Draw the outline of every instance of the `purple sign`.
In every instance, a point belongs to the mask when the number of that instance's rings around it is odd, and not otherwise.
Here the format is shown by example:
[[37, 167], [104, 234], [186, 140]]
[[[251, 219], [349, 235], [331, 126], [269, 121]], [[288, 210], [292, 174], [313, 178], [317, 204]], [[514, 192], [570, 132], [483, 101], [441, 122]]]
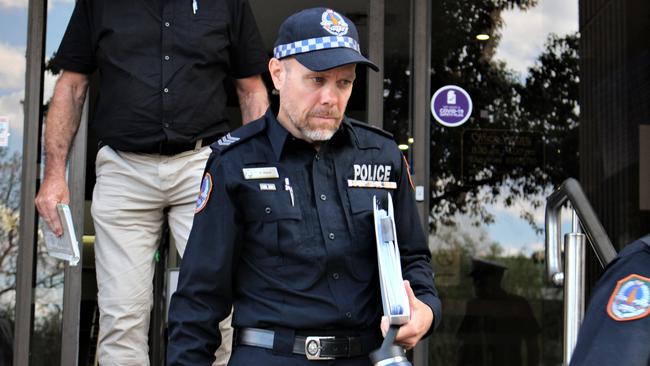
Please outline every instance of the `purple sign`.
[[448, 85], [440, 88], [435, 92], [431, 100], [431, 111], [434, 118], [441, 124], [448, 127], [456, 127], [465, 123], [471, 115], [473, 106], [471, 98], [465, 90], [455, 85]]

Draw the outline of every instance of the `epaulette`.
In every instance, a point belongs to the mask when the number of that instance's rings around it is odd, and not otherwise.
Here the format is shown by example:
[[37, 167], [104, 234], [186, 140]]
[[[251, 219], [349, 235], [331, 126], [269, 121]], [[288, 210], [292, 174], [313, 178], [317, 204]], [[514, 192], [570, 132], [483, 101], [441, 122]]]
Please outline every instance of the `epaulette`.
[[265, 130], [265, 122], [263, 118], [244, 125], [225, 135], [211, 145], [211, 149], [223, 152], [251, 138], [261, 132]]
[[643, 237], [638, 240], [640, 240], [645, 243], [648, 248], [650, 249], [650, 234], [648, 234]]
[[348, 118], [348, 119], [352, 125], [357, 126], [376, 133], [381, 135], [390, 139], [393, 139], [393, 134], [389, 132], [365, 122], [358, 121], [351, 118]]

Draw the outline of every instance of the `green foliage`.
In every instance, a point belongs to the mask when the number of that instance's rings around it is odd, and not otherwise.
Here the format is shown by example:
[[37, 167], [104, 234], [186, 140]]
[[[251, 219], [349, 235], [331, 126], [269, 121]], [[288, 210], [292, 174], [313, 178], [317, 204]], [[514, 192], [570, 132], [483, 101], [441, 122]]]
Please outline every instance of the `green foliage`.
[[[504, 64], [492, 60], [493, 49], [498, 43], [499, 13], [503, 8], [493, 8], [489, 15], [484, 11], [482, 19], [492, 21], [487, 25], [476, 21], [476, 27], [468, 31], [466, 22], [459, 22], [458, 29], [450, 28], [449, 19], [441, 19], [444, 35], [435, 35], [432, 65], [432, 88], [449, 84], [462, 85], [472, 97], [474, 104], [474, 114], [464, 126], [454, 129], [431, 122], [431, 185], [432, 197], [430, 201], [432, 230], [445, 223], [441, 220], [458, 214], [471, 214], [480, 222], [492, 222], [492, 217], [484, 208], [485, 203], [494, 203], [499, 198], [507, 207], [521, 197], [530, 200], [535, 210], [543, 205], [541, 198], [548, 189], [578, 173], [578, 128], [579, 118], [578, 95], [578, 34], [561, 37], [551, 34], [543, 51], [523, 83], [515, 72], [508, 70]], [[536, 155], [537, 163], [533, 166], [520, 165], [498, 166], [486, 164], [481, 171], [469, 175], [461, 170], [465, 152], [462, 147], [463, 134], [471, 129], [523, 136], [540, 145], [543, 151]], [[488, 43], [466, 41], [486, 26], [494, 35]], [[524, 211], [520, 214], [540, 233], [542, 228], [535, 226], [531, 212]], [[447, 5], [453, 2], [440, 2]]]

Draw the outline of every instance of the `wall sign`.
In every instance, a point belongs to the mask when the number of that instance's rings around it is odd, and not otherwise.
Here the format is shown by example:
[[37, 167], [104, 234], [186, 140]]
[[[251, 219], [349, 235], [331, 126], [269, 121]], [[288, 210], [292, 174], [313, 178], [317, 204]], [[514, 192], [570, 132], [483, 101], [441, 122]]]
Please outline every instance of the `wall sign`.
[[465, 123], [471, 115], [473, 106], [470, 95], [463, 88], [453, 85], [448, 85], [440, 88], [435, 92], [431, 100], [431, 111], [434, 118], [441, 124], [448, 127], [458, 127]]
[[7, 147], [9, 144], [9, 121], [8, 117], [0, 116], [0, 147]]

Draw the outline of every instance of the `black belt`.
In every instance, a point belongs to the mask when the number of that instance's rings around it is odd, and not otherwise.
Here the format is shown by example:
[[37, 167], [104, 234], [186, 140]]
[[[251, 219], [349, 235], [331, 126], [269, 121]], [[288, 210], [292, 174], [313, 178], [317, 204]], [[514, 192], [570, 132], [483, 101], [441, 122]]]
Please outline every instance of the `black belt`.
[[218, 134], [200, 139], [193, 143], [175, 144], [170, 143], [166, 141], [162, 142], [157, 146], [151, 149], [151, 151], [143, 151], [146, 153], [155, 153], [168, 156], [179, 154], [183, 152], [192, 150], [210, 145], [216, 141], [224, 135], [223, 133]]
[[[371, 336], [372, 340], [356, 336], [312, 336], [296, 335], [293, 342], [293, 354], [305, 355], [309, 360], [324, 360], [340, 358], [348, 358], [368, 355], [371, 349], [378, 346], [376, 338]], [[275, 332], [271, 330], [254, 328], [238, 328], [236, 331], [236, 344], [272, 349], [274, 348], [274, 342]], [[372, 343], [372, 345], [365, 344]]]
[[[218, 133], [218, 134], [200, 139], [195, 142], [191, 143], [172, 144], [167, 141], [162, 142], [149, 148], [133, 151], [132, 152], [142, 153], [157, 154], [168, 156], [175, 155], [188, 151], [193, 150], [210, 145], [220, 139], [226, 133]], [[105, 145], [110, 145], [103, 142], [104, 141], [98, 141], [98, 150]]]

